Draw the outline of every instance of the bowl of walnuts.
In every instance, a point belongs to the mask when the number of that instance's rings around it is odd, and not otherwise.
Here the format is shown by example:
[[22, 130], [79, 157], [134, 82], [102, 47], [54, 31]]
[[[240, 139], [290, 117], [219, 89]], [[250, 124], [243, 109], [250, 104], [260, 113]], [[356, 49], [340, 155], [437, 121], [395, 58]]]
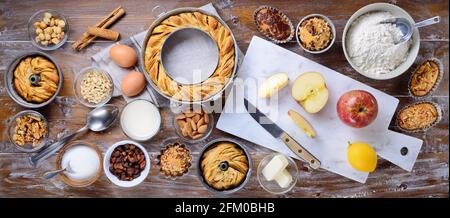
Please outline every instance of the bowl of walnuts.
[[28, 31], [29, 37], [33, 45], [37, 47], [42, 50], [51, 51], [49, 50], [54, 50], [60, 47], [67, 41], [68, 37], [69, 29], [69, 25], [65, 17], [60, 13], [54, 10], [45, 9], [37, 12], [31, 16], [28, 22]]

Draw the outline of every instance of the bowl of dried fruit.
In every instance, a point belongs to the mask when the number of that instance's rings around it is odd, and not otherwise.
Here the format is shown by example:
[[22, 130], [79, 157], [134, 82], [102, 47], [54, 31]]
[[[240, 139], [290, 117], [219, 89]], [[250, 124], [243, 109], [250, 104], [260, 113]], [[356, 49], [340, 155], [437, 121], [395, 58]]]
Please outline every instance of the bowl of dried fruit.
[[67, 41], [68, 37], [69, 29], [69, 25], [65, 17], [60, 13], [54, 10], [46, 9], [37, 12], [31, 16], [28, 22], [28, 32], [30, 40], [32, 44], [42, 50], [51, 51], [49, 50], [54, 50], [60, 47]]
[[208, 113], [201, 109], [191, 108], [182, 109], [181, 113], [175, 115], [173, 125], [179, 137], [188, 142], [193, 143], [201, 141], [207, 138], [211, 134], [214, 124], [214, 119], [212, 113]]
[[145, 148], [141, 145], [133, 141], [128, 140], [124, 140], [116, 143], [109, 147], [105, 154], [104, 159], [103, 166], [105, 174], [112, 183], [121, 187], [133, 187], [138, 185], [143, 182], [146, 178], [150, 171], [150, 158]]
[[14, 144], [17, 149], [24, 152], [35, 152], [39, 150], [46, 144], [48, 137], [49, 133], [49, 129], [47, 121], [43, 115], [35, 111], [29, 110], [24, 111], [20, 112], [11, 118], [9, 125], [8, 132], [9, 138], [12, 144]]
[[160, 153], [157, 158], [157, 165], [161, 174], [165, 176], [166, 178], [175, 179], [182, 176], [187, 174], [189, 172], [189, 168], [192, 166], [192, 162], [193, 158], [192, 158], [190, 150], [184, 144], [177, 141], [173, 141], [164, 143], [165, 146], [161, 149]]
[[111, 99], [113, 95], [114, 87], [112, 79], [110, 75], [106, 72], [99, 68], [95, 67], [88, 67], [81, 70], [76, 77], [74, 84], [74, 92], [79, 102], [84, 105], [92, 108], [101, 106], [107, 103]]

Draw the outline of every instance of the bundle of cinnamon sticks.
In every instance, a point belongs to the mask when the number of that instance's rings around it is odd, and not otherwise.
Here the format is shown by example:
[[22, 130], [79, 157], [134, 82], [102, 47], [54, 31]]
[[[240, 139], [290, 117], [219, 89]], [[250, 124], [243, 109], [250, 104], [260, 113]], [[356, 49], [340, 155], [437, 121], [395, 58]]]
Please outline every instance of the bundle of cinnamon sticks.
[[107, 28], [122, 17], [126, 13], [122, 6], [119, 6], [110, 13], [94, 26], [88, 27], [86, 32], [84, 32], [82, 36], [72, 44], [72, 48], [77, 51], [81, 50], [88, 45], [97, 37], [99, 37], [115, 41], [119, 39], [119, 32], [114, 31]]

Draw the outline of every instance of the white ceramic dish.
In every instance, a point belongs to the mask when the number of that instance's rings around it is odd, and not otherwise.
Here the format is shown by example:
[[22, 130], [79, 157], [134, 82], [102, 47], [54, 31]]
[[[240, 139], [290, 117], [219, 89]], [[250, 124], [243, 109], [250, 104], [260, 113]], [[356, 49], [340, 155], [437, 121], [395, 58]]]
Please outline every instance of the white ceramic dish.
[[[297, 42], [302, 49], [307, 52], [313, 54], [319, 54], [324, 52], [330, 49], [333, 45], [335, 41], [336, 37], [336, 31], [334, 23], [329, 18], [324, 15], [320, 14], [310, 14], [301, 19], [302, 20], [298, 23], [295, 34]], [[300, 29], [300, 25], [307, 19], [311, 18], [315, 18], [313, 17], [321, 18], [325, 20], [329, 25], [331, 27], [332, 35], [333, 33], [333, 38], [326, 48], [322, 49], [323, 50], [313, 51], [308, 49], [303, 46], [300, 40], [299, 33]]]
[[402, 74], [408, 70], [414, 62], [418, 54], [420, 45], [420, 39], [419, 32], [417, 28], [415, 28], [413, 33], [411, 45], [407, 59], [394, 70], [389, 73], [377, 76], [372, 75], [368, 74], [361, 70], [355, 65], [351, 61], [346, 48], [346, 34], [352, 23], [359, 17], [364, 14], [372, 12], [381, 11], [386, 11], [391, 13], [397, 17], [403, 17], [407, 19], [412, 23], [416, 23], [413, 19], [406, 11], [399, 7], [391, 4], [385, 3], [375, 3], [363, 7], [354, 13], [347, 22], [343, 32], [342, 41], [342, 45], [345, 57], [351, 66], [359, 73], [369, 78], [377, 80], [385, 80], [394, 78]]
[[[104, 157], [103, 160], [103, 167], [105, 174], [110, 181], [114, 184], [121, 187], [133, 187], [138, 185], [144, 181], [148, 175], [150, 171], [151, 162], [147, 151], [143, 146], [136, 142], [129, 140], [123, 140], [125, 141], [120, 141], [110, 146], [106, 152]], [[118, 178], [109, 171], [110, 161], [111, 155], [115, 148], [122, 145], [126, 145], [124, 144], [132, 144], [136, 146], [143, 151], [144, 155], [145, 155], [146, 163], [145, 169], [142, 171], [140, 176], [135, 179], [131, 181], [123, 181]]]

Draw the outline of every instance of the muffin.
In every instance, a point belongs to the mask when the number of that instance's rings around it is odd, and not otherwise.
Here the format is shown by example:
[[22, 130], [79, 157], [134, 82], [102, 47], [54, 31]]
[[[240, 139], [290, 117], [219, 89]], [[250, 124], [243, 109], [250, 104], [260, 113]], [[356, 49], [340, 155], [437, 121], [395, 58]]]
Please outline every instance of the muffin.
[[254, 15], [254, 21], [257, 28], [260, 32], [273, 41], [277, 43], [284, 43], [292, 39], [294, 33], [294, 29], [291, 21], [284, 13], [277, 9], [269, 6], [262, 6], [255, 10]]
[[441, 63], [437, 60], [431, 59], [425, 61], [420, 65], [417, 68], [412, 75], [409, 84], [409, 90], [411, 94], [415, 97], [423, 97], [429, 95], [438, 85], [442, 76], [442, 70]]
[[215, 190], [222, 191], [233, 189], [243, 183], [249, 170], [249, 162], [245, 153], [242, 149], [235, 144], [227, 141], [218, 142], [209, 149], [202, 155], [200, 163], [201, 173], [206, 183]]
[[430, 102], [418, 102], [410, 105], [406, 106], [399, 111], [397, 117], [397, 122], [400, 128], [403, 130], [411, 132], [428, 129], [435, 125], [440, 121], [442, 112], [439, 106], [434, 103]]
[[319, 51], [324, 49], [328, 47], [334, 38], [332, 30], [329, 23], [324, 19], [320, 17], [312, 17], [305, 20], [301, 23], [299, 28], [298, 35], [301, 45], [308, 50], [313, 51]]

